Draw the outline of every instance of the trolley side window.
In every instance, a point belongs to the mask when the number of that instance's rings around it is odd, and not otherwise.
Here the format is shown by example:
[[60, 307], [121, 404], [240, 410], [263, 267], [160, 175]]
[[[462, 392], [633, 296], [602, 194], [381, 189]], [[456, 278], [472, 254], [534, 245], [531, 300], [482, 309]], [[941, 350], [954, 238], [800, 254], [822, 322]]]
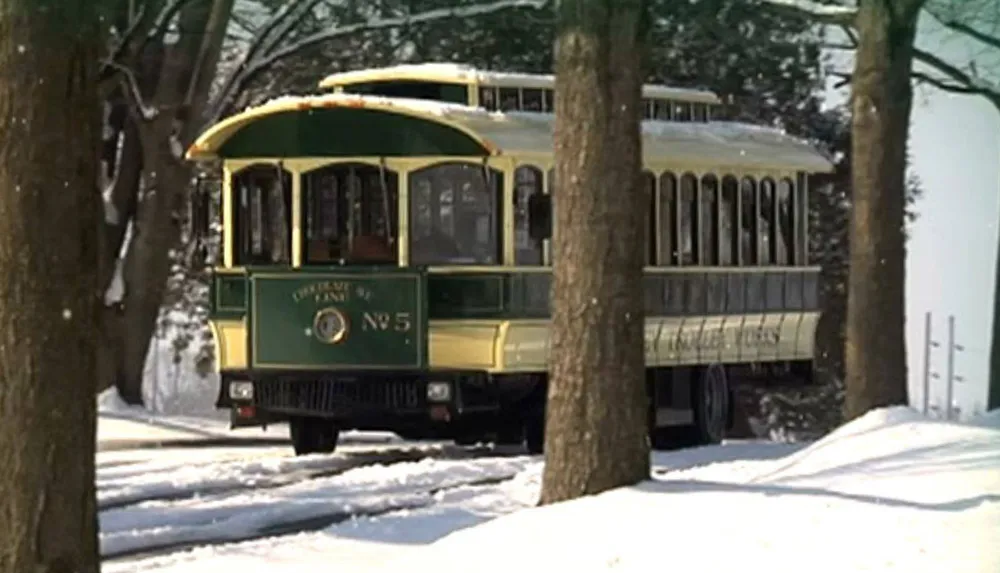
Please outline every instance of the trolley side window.
[[658, 222], [659, 226], [659, 266], [670, 266], [679, 264], [679, 253], [677, 247], [677, 212], [676, 208], [677, 188], [677, 180], [675, 175], [669, 171], [660, 176], [659, 194], [660, 193]]
[[503, 172], [475, 163], [446, 163], [426, 167], [410, 174], [409, 188], [410, 200], [410, 263], [416, 265], [498, 265], [501, 260], [501, 201], [503, 185]]
[[757, 186], [756, 181], [749, 177], [744, 177], [741, 182], [740, 189], [741, 196], [740, 201], [741, 205], [740, 214], [740, 263], [745, 266], [756, 266], [759, 262], [759, 244], [757, 240], [759, 233], [758, 229], [759, 225], [758, 213]]
[[644, 239], [645, 247], [644, 256], [644, 265], [649, 266], [656, 266], [657, 239], [658, 233], [656, 228], [657, 220], [656, 207], [657, 203], [656, 194], [656, 176], [652, 172], [644, 171], [641, 176], [643, 197], [646, 204], [646, 215]]
[[690, 173], [685, 173], [681, 179], [681, 185], [678, 200], [679, 217], [680, 221], [678, 250], [680, 254], [680, 265], [693, 265], [699, 262], [697, 255], [700, 249], [700, 242], [698, 232], [698, 204], [697, 200], [698, 182], [697, 177]]
[[543, 194], [543, 174], [538, 168], [531, 166], [519, 166], [515, 172], [514, 205], [515, 265], [543, 265], [543, 240], [531, 237], [531, 202], [533, 197]]
[[759, 197], [759, 240], [758, 263], [763, 266], [776, 264], [775, 247], [775, 194], [775, 184], [773, 179], [765, 178], [760, 182]]
[[701, 180], [701, 208], [700, 227], [703, 249], [700, 263], [705, 266], [715, 266], [719, 265], [720, 244], [719, 237], [720, 224], [719, 219], [719, 180], [714, 174], [705, 174]]
[[798, 250], [795, 234], [795, 218], [793, 183], [789, 178], [783, 178], [778, 182], [776, 208], [777, 212], [776, 219], [776, 264], [784, 266], [791, 266], [795, 264], [796, 256]]
[[725, 175], [722, 181], [720, 208], [720, 239], [721, 255], [720, 264], [724, 266], [734, 266], [738, 263], [739, 243], [739, 236], [737, 226], [738, 182], [733, 175]]
[[248, 265], [291, 264], [291, 176], [289, 172], [275, 165], [259, 164], [247, 167], [233, 174], [232, 179], [233, 227], [232, 232], [234, 264], [238, 266]]

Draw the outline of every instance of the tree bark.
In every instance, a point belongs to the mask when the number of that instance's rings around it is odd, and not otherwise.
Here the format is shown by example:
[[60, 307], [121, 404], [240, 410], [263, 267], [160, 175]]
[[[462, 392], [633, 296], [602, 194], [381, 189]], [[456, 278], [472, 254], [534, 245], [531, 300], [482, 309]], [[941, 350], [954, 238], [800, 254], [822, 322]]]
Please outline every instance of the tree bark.
[[559, 6], [559, 33], [556, 46], [555, 223], [553, 246], [552, 341], [546, 418], [545, 457], [541, 504], [553, 503], [639, 482], [649, 477], [648, 404], [644, 378], [643, 231], [648, 199], [641, 183], [640, 103], [647, 6], [643, 0], [564, 0]]
[[845, 417], [849, 421], [874, 408], [908, 403], [905, 340], [905, 230], [904, 226], [906, 153], [912, 99], [911, 76], [913, 45], [921, 0], [864, 0], [860, 3], [857, 23], [859, 40], [855, 60], [852, 100], [852, 173], [853, 207], [851, 227], [845, 359], [846, 378]]
[[100, 3], [89, 0], [0, 0], [0, 169], [0, 447], [0, 573], [95, 573], [99, 571], [95, 487], [95, 420], [96, 332], [100, 290], [98, 280], [100, 197], [97, 187], [100, 122], [97, 76], [103, 33], [97, 10]]

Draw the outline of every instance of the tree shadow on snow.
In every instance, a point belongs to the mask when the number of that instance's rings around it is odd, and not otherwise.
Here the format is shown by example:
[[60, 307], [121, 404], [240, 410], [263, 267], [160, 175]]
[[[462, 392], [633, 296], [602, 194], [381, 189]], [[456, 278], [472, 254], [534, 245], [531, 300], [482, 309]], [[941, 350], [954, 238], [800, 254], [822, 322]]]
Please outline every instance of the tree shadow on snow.
[[945, 502], [929, 503], [872, 495], [848, 493], [816, 487], [773, 485], [717, 482], [694, 480], [671, 480], [665, 481], [646, 482], [635, 487], [640, 490], [651, 493], [678, 493], [682, 494], [711, 492], [716, 493], [755, 493], [767, 496], [792, 496], [825, 497], [870, 504], [886, 507], [895, 507], [944, 512], [957, 512], [977, 507], [987, 503], [1000, 503], [1000, 494], [983, 494]]
[[671, 472], [682, 471], [713, 464], [746, 461], [762, 461], [779, 459], [795, 453], [810, 445], [810, 443], [789, 443], [758, 441], [734, 441], [715, 446], [707, 446], [666, 451], [660, 450], [652, 452], [652, 464], [654, 474], [663, 474]]

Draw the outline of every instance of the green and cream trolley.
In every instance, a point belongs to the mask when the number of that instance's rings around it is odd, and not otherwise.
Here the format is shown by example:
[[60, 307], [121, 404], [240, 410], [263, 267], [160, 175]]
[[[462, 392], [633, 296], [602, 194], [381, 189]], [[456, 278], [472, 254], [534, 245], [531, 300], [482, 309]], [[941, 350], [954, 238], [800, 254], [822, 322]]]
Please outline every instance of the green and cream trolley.
[[[213, 272], [211, 321], [221, 382], [218, 406], [231, 409], [235, 425], [288, 420], [297, 453], [330, 452], [341, 429], [392, 430], [405, 437], [524, 442], [533, 453], [541, 450], [548, 349], [552, 167], [552, 76], [492, 74], [462, 66], [427, 64], [339, 74], [322, 80], [322, 95], [280, 98], [223, 120], [203, 133], [187, 152], [190, 159], [222, 161], [222, 262]], [[701, 444], [720, 440], [732, 417], [731, 382], [758, 373], [809, 380], [818, 312], [818, 268], [807, 266], [807, 175], [832, 169], [829, 160], [807, 144], [766, 127], [711, 121], [717, 99], [710, 93], [646, 85], [643, 142], [645, 177], [650, 193], [646, 280], [646, 357], [654, 437], [668, 427]]]

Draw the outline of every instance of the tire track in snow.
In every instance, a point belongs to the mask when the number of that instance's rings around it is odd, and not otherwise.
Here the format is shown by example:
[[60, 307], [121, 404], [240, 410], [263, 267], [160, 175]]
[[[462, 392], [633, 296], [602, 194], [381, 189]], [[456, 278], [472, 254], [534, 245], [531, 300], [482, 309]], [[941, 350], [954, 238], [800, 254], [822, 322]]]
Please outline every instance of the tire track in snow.
[[[472, 479], [456, 480], [451, 484], [412, 488], [405, 488], [404, 491], [388, 493], [392, 501], [379, 501], [382, 496], [376, 495], [360, 500], [354, 504], [342, 504], [340, 508], [300, 517], [271, 521], [254, 528], [229, 534], [194, 536], [190, 539], [170, 539], [156, 543], [127, 545], [117, 550], [105, 551], [102, 546], [102, 562], [143, 559], [200, 547], [250, 541], [272, 537], [278, 537], [320, 530], [355, 519], [372, 518], [399, 511], [421, 509], [434, 505], [438, 496], [444, 493], [465, 488], [492, 486], [513, 480], [522, 468], [509, 468], [492, 474], [487, 471], [485, 476]], [[254, 511], [251, 507], [244, 517], [253, 518]], [[239, 514], [240, 508], [236, 507], [234, 513]]]
[[[236, 475], [216, 481], [181, 483], [171, 480], [162, 484], [158, 491], [151, 493], [142, 489], [99, 496], [98, 511], [103, 512], [126, 508], [152, 502], [174, 502], [203, 497], [214, 498], [228, 494], [237, 494], [245, 490], [262, 490], [279, 488], [301, 482], [339, 475], [352, 470], [368, 466], [415, 462], [427, 459], [456, 460], [508, 456], [513, 454], [499, 453], [487, 447], [469, 448], [457, 446], [425, 447], [409, 447], [335, 454], [319, 460], [318, 467], [300, 467], [285, 471], [279, 470], [269, 475], [252, 474]], [[229, 463], [223, 461], [219, 466], [239, 466], [240, 459]], [[109, 485], [98, 489], [113, 489]]]

